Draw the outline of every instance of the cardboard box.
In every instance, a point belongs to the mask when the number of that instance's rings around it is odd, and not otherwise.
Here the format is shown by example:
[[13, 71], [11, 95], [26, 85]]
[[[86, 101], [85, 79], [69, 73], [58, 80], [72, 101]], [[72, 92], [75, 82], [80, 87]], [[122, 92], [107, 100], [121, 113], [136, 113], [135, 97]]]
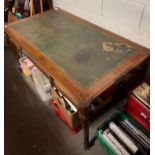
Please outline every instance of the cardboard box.
[[70, 126], [71, 128], [75, 128], [79, 127], [80, 123], [80, 120], [79, 115], [77, 110], [74, 110], [74, 112], [70, 112], [70, 111], [66, 109], [66, 106], [64, 101], [63, 98], [59, 97], [59, 95], [52, 87], [52, 95], [55, 102], [60, 111], [62, 112], [66, 120]]

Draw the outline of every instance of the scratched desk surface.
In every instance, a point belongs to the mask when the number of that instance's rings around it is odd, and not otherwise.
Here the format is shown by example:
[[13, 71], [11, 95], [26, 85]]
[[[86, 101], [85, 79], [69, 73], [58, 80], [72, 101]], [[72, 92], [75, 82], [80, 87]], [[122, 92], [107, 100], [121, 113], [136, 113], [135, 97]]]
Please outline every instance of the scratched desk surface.
[[50, 11], [40, 16], [33, 16], [33, 17], [18, 23], [13, 24], [12, 28], [29, 41], [30, 41], [32, 45], [36, 47], [49, 59], [53, 61], [57, 65], [77, 83], [84, 88], [88, 88], [94, 83], [99, 80], [110, 71], [111, 71], [118, 65], [124, 61], [137, 53], [137, 51], [128, 45], [118, 42], [111, 37], [104, 34], [88, 25], [84, 24], [73, 18], [61, 13], [56, 12], [50, 12]]

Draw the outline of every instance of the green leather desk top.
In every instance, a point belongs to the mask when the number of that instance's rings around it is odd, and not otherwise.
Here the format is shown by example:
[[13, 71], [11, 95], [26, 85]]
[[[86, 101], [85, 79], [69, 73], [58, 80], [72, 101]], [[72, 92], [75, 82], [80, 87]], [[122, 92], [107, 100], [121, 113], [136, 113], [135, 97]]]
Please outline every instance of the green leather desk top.
[[128, 45], [118, 42], [110, 36], [105, 35], [98, 30], [92, 27], [78, 21], [66, 15], [56, 12], [57, 11], [51, 12], [50, 11], [45, 13], [40, 16], [34, 16], [24, 21], [12, 24], [11, 27], [22, 36], [28, 40], [31, 44], [39, 49], [46, 57], [54, 62], [58, 66], [73, 80], [82, 88], [88, 88], [94, 83], [102, 78], [106, 74], [114, 69], [118, 65], [124, 61], [137, 53], [137, 51]]

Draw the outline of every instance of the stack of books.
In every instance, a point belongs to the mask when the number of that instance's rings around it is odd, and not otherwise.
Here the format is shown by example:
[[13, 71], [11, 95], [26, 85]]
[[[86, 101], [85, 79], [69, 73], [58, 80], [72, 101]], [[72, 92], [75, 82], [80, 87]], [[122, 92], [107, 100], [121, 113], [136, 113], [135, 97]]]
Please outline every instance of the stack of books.
[[99, 132], [103, 138], [106, 143], [113, 151], [114, 152], [119, 155], [131, 155], [129, 154], [136, 155], [146, 155], [150, 153], [150, 141], [149, 137], [144, 134], [131, 120], [127, 119], [123, 120], [111, 121], [108, 125], [106, 129], [100, 129]]
[[143, 105], [149, 109], [150, 109], [150, 86], [145, 82], [142, 83], [142, 84], [137, 87], [137, 88], [132, 91], [132, 95], [138, 99]]

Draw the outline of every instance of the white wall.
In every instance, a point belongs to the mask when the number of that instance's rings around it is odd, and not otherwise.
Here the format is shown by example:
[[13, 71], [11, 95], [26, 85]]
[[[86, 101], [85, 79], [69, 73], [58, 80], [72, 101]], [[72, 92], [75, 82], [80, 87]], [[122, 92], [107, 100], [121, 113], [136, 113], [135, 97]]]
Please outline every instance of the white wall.
[[150, 16], [150, 7], [149, 9], [150, 1], [148, 0], [53, 0], [54, 6], [54, 7], [58, 7], [69, 12], [78, 16], [95, 24], [106, 29], [118, 34], [128, 39], [138, 43], [144, 46], [149, 47], [149, 37], [150, 20], [149, 22]]

